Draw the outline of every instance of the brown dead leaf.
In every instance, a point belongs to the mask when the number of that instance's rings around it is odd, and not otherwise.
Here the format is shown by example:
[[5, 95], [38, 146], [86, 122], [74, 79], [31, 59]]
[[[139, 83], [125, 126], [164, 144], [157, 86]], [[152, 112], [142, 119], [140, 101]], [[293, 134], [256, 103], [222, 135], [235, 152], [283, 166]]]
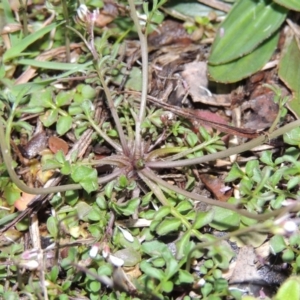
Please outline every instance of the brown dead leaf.
[[183, 79], [189, 87], [189, 93], [191, 97], [194, 102], [198, 102], [209, 105], [216, 106], [231, 106], [231, 99], [230, 94], [226, 95], [226, 94], [213, 95], [208, 89], [207, 66], [207, 62], [199, 62], [195, 61], [187, 64], [185, 64], [184, 70], [181, 75]]
[[279, 110], [278, 106], [274, 101], [274, 92], [269, 92], [249, 101], [242, 105], [242, 110], [250, 109], [252, 111], [246, 116], [247, 120], [244, 126], [246, 128], [256, 129], [259, 130], [264, 129], [270, 126], [274, 121], [277, 115]]
[[51, 136], [48, 141], [49, 147], [51, 151], [55, 154], [56, 153], [60, 150], [62, 150], [65, 155], [67, 155], [69, 148], [68, 144], [64, 140], [60, 138], [55, 136]]
[[190, 35], [188, 35], [182, 23], [171, 20], [166, 20], [154, 31], [148, 36], [148, 45], [150, 50], [158, 49], [162, 47], [163, 46], [179, 44], [184, 45], [188, 45], [191, 43], [191, 39]]
[[212, 192], [217, 200], [224, 202], [225, 202], [231, 197], [232, 193], [232, 189], [228, 190], [224, 184], [224, 182], [222, 179], [209, 174], [199, 174], [199, 176], [201, 180], [204, 184], [208, 190]]
[[28, 205], [31, 201], [36, 195], [29, 194], [24, 192], [22, 192], [21, 197], [15, 201], [14, 206], [20, 211], [24, 211], [27, 207]]

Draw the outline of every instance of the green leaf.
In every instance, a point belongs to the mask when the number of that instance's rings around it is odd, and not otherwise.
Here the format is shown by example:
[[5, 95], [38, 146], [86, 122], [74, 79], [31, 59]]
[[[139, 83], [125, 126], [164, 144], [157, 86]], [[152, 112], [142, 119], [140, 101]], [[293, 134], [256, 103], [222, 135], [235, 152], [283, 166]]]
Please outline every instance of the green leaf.
[[273, 254], [276, 254], [286, 249], [286, 244], [283, 237], [280, 235], [274, 235], [270, 240], [270, 249]]
[[22, 52], [30, 45], [36, 41], [55, 28], [62, 24], [62, 23], [59, 24], [53, 23], [29, 35], [9, 49], [4, 53], [3, 58], [3, 62], [7, 62], [9, 60], [18, 56], [22, 55]]
[[208, 73], [211, 79], [218, 82], [227, 83], [231, 83], [236, 82], [248, 77], [258, 71], [268, 62], [272, 55], [277, 45], [279, 37], [279, 32], [274, 34], [251, 52], [248, 54], [230, 62], [224, 64], [214, 65], [208, 65]]
[[225, 179], [225, 182], [231, 182], [237, 179], [242, 178], [243, 178], [244, 174], [244, 173], [236, 162], [235, 164], [234, 162], [233, 166], [232, 166], [230, 171]]
[[18, 64], [23, 65], [27, 65], [38, 68], [53, 70], [57, 70], [62, 71], [67, 70], [76, 71], [80, 71], [80, 69], [84, 70], [83, 66], [85, 65], [70, 63], [66, 63], [51, 61], [40, 61], [32, 59], [20, 59], [19, 61], [18, 59]]
[[255, 176], [255, 174], [259, 168], [259, 161], [257, 160], [251, 160], [247, 162], [245, 169], [246, 173], [250, 178], [254, 176]]
[[72, 99], [73, 95], [70, 92], [60, 91], [56, 97], [55, 100], [56, 105], [59, 107], [61, 107], [65, 105], [68, 105]]
[[57, 238], [58, 236], [58, 226], [56, 218], [52, 216], [50, 216], [47, 220], [47, 228], [49, 232], [53, 238]]
[[161, 256], [163, 252], [167, 251], [171, 252], [170, 251], [166, 245], [166, 244], [163, 243], [158, 241], [152, 241], [150, 242], [146, 242], [142, 244], [142, 251], [150, 256]]
[[189, 284], [194, 282], [194, 278], [193, 275], [188, 272], [188, 271], [180, 269], [179, 272], [179, 278], [178, 278], [180, 283]]
[[169, 252], [164, 252], [163, 254], [163, 258], [165, 259], [167, 266], [165, 270], [165, 276], [169, 279], [176, 274], [179, 269], [179, 266], [177, 262]]
[[59, 270], [58, 266], [53, 266], [51, 269], [50, 274], [50, 278], [51, 282], [55, 283], [57, 280], [59, 272]]
[[283, 6], [289, 9], [297, 11], [300, 11], [300, 2], [297, 0], [272, 0], [278, 4]]
[[71, 129], [73, 120], [72, 117], [68, 116], [60, 116], [57, 122], [56, 128], [57, 132], [59, 135], [63, 135], [68, 131]]
[[41, 106], [45, 108], [53, 108], [54, 106], [54, 104], [52, 100], [53, 94], [52, 88], [48, 88], [46, 89], [41, 91], [37, 91], [32, 93], [30, 101], [28, 105], [28, 107], [36, 107]]
[[199, 229], [208, 224], [212, 221], [214, 216], [214, 211], [212, 210], [210, 210], [206, 212], [198, 212], [196, 216], [196, 218], [193, 224], [193, 229]]
[[157, 279], [161, 281], [163, 280], [165, 276], [163, 271], [159, 269], [153, 268], [151, 265], [151, 264], [144, 260], [140, 264], [140, 268], [144, 273], [152, 278], [153, 278]]
[[89, 285], [90, 291], [94, 293], [98, 293], [101, 288], [101, 283], [99, 281], [95, 280], [94, 280], [90, 282]]
[[174, 231], [178, 230], [181, 224], [181, 220], [176, 218], [170, 218], [164, 220], [156, 227], [156, 231], [158, 235], [165, 235], [173, 231]]
[[90, 85], [84, 85], [81, 90], [81, 92], [84, 98], [87, 99], [93, 99], [96, 95], [96, 89], [91, 87]]
[[295, 258], [295, 253], [291, 250], [293, 249], [287, 249], [283, 251], [282, 258], [284, 262], [292, 263]]
[[275, 162], [274, 164], [272, 157], [273, 155], [271, 151], [267, 150], [268, 151], [263, 151], [263, 152], [260, 158], [260, 161], [266, 164], [267, 165], [271, 166], [275, 166]]
[[71, 175], [72, 179], [77, 183], [78, 183], [89, 193], [98, 189], [98, 178], [97, 171], [94, 169], [90, 167], [86, 166], [78, 166], [74, 168], [74, 170]]
[[191, 132], [190, 131], [186, 137], [186, 140], [190, 147], [194, 147], [199, 141], [198, 142], [198, 137], [195, 133]]
[[180, 260], [187, 257], [188, 254], [191, 250], [194, 244], [191, 242], [190, 241], [191, 234], [189, 231], [185, 233], [184, 234], [176, 243], [176, 259], [178, 259]]
[[260, 44], [271, 36], [281, 25], [287, 16], [288, 10], [283, 7], [278, 5], [272, 1], [268, 0], [261, 0], [257, 1], [253, 0], [239, 0], [234, 6], [227, 16], [224, 22], [222, 23], [213, 43], [210, 57], [209, 58], [209, 65], [215, 65], [224, 64], [239, 58], [254, 51]]
[[129, 216], [131, 216], [136, 210], [140, 202], [140, 200], [139, 198], [135, 198], [123, 203], [118, 204], [116, 203], [112, 203], [112, 205], [115, 211], [122, 215]]
[[167, 216], [168, 215], [169, 215], [171, 210], [169, 206], [161, 206], [157, 212], [155, 213], [154, 220], [161, 220]]
[[170, 293], [173, 289], [173, 282], [169, 281], [163, 281], [161, 284], [162, 290], [167, 293]]
[[300, 52], [299, 47], [294, 37], [280, 61], [278, 74], [281, 80], [292, 90], [293, 96], [293, 100], [288, 103], [288, 107], [292, 109], [296, 113], [299, 118], [300, 116], [300, 86], [299, 84], [300, 80], [300, 71], [299, 67], [300, 63]]
[[274, 300], [296, 300], [300, 299], [300, 277], [296, 277], [292, 276], [293, 277], [288, 278], [281, 286], [278, 291], [275, 297], [274, 296]]
[[116, 183], [116, 181], [114, 180], [112, 181], [107, 184], [106, 183], [105, 190], [105, 196], [109, 199], [111, 199], [112, 195], [112, 192], [114, 187]]
[[78, 219], [80, 220], [87, 221], [89, 212], [92, 210], [92, 207], [85, 202], [81, 201], [79, 201], [76, 205], [75, 207], [77, 211]]
[[236, 212], [226, 209], [219, 207], [215, 207], [213, 208], [214, 212], [214, 216], [213, 220], [210, 224], [210, 226], [218, 230], [224, 230], [233, 229], [238, 227], [240, 223], [240, 216]]
[[290, 145], [295, 145], [299, 146], [300, 144], [300, 127], [296, 127], [298, 128], [292, 128], [294, 129], [290, 130], [283, 135], [284, 142]]
[[60, 150], [54, 155], [56, 156], [54, 156], [58, 163], [59, 162], [60, 164], [64, 164], [66, 161], [66, 160], [65, 156], [62, 150]]
[[182, 200], [182, 202], [181, 200], [177, 206], [176, 205], [176, 209], [179, 213], [184, 214], [185, 214], [190, 211], [193, 210], [194, 205], [189, 201], [187, 200]]
[[45, 114], [39, 117], [41, 121], [45, 127], [49, 127], [57, 121], [58, 117], [58, 110], [56, 109], [49, 109], [51, 110], [47, 110]]

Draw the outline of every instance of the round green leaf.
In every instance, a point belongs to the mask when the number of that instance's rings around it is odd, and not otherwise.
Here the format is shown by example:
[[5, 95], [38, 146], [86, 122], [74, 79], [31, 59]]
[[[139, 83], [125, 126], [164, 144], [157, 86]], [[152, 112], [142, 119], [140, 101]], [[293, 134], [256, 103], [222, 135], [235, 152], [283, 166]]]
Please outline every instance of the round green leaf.
[[300, 299], [300, 277], [291, 277], [285, 281], [279, 289], [275, 297], [273, 298], [276, 300], [296, 300]]

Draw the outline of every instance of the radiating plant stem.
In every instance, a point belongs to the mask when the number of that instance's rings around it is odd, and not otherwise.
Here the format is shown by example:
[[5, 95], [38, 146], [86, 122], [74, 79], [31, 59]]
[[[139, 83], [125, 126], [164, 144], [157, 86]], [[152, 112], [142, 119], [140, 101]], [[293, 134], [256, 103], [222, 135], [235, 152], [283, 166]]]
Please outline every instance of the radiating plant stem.
[[[275, 217], [282, 213], [286, 208], [282, 209], [279, 209], [269, 213], [260, 214], [260, 215], [248, 212], [247, 210], [237, 208], [235, 205], [225, 202], [218, 201], [199, 195], [195, 193], [189, 192], [179, 188], [176, 186], [170, 184], [156, 176], [155, 173], [148, 168], [145, 168], [139, 172], [153, 181], [162, 186], [168, 189], [186, 197], [186, 198], [191, 199], [198, 201], [203, 202], [212, 206], [216, 206], [233, 211], [239, 214], [249, 218], [262, 221], [270, 218]], [[300, 208], [300, 203], [296, 206], [290, 209], [296, 210]]]
[[271, 133], [266, 135], [262, 134], [262, 135], [248, 142], [235, 147], [230, 148], [219, 152], [207, 155], [200, 157], [175, 161], [169, 161], [167, 157], [164, 161], [158, 161], [146, 162], [147, 167], [153, 169], [157, 169], [172, 168], [190, 166], [207, 162], [231, 156], [231, 155], [238, 154], [243, 152], [248, 151], [262, 144], [269, 139], [273, 139], [288, 132], [293, 129], [300, 126], [300, 120], [296, 120], [278, 129]]
[[138, 158], [141, 156], [142, 149], [142, 145], [141, 125], [145, 117], [146, 111], [147, 98], [148, 82], [148, 54], [147, 37], [146, 33], [143, 34], [139, 21], [137, 13], [134, 2], [134, 0], [128, 0], [129, 5], [132, 19], [135, 25], [141, 45], [142, 69], [142, 90], [140, 104], [140, 109], [138, 117], [136, 121], [135, 128], [135, 157]]

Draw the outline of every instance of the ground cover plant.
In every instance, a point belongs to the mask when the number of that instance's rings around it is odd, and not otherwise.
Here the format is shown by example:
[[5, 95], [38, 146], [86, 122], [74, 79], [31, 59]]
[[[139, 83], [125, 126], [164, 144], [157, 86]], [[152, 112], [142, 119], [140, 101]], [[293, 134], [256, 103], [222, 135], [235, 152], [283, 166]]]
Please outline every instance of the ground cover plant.
[[[0, 294], [3, 299], [235, 299], [260, 297], [282, 299], [289, 293], [289, 299], [299, 299], [299, 234], [298, 230], [299, 190], [299, 120], [293, 120], [298, 113], [297, 64], [300, 58], [297, 33], [298, 7], [293, 1], [239, 1], [234, 5], [219, 1], [214, 4], [214, 12], [204, 12], [204, 16], [187, 14], [189, 6], [178, 1], [89, 1], [83, 5], [74, 1], [1, 3], [2, 33], [0, 145], [2, 157], [0, 226], [1, 238]], [[249, 24], [246, 33], [251, 35], [258, 23], [262, 28], [247, 45], [238, 39], [245, 48], [235, 47], [241, 24]], [[244, 114], [244, 128], [229, 123], [217, 113], [228, 110], [234, 115], [238, 106]], [[253, 77], [248, 81], [239, 81], [262, 69], [269, 60], [273, 62], [279, 58], [279, 71], [271, 64], [269, 71], [259, 73], [263, 80]], [[274, 54], [280, 32], [292, 28], [293, 36], [277, 46], [279, 52]], [[243, 93], [237, 87], [213, 83], [213, 80], [228, 83], [238, 82], [246, 86]], [[195, 0], [191, 10], [206, 8]], [[224, 22], [220, 24], [225, 12], [229, 12]], [[198, 107], [212, 110], [202, 112]], [[213, 39], [211, 50], [206, 50]]]

